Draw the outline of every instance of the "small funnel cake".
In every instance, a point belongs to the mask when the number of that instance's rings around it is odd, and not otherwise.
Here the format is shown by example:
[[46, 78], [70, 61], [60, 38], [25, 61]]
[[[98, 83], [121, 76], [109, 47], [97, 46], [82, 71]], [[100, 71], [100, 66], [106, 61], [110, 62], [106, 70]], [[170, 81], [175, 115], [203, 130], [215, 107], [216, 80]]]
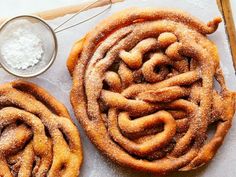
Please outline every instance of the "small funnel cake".
[[[73, 74], [73, 85], [71, 93], [71, 101], [76, 115], [91, 141], [104, 153], [119, 164], [139, 170], [162, 174], [172, 171], [187, 171], [200, 167], [211, 160], [222, 143], [231, 125], [235, 109], [235, 94], [227, 89], [219, 63], [219, 59], [216, 46], [206, 36], [216, 30], [222, 19], [216, 18], [207, 25], [183, 11], [148, 8], [132, 8], [117, 13], [103, 21], [87, 34], [85, 38], [76, 43], [69, 57], [68, 64], [69, 71]], [[213, 137], [207, 136], [210, 128], [215, 128]], [[221, 87], [216, 89], [216, 84]]]
[[72, 122], [66, 108], [52, 96], [48, 94], [45, 90], [31, 83], [24, 81], [16, 81], [0, 86], [0, 170], [0, 177], [10, 177], [17, 176], [22, 177], [35, 176], [42, 177], [46, 176], [53, 177], [78, 177], [82, 159], [82, 152], [79, 134], [77, 128]]

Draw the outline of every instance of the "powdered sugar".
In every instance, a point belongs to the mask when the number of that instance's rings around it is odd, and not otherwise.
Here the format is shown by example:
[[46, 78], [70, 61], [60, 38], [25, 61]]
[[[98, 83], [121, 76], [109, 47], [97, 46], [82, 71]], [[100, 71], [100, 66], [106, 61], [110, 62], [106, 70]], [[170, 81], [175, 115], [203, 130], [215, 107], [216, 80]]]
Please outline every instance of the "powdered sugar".
[[1, 48], [1, 53], [7, 64], [16, 69], [26, 69], [29, 67], [36, 65], [41, 59], [44, 52], [42, 42], [36, 35], [32, 33], [29, 29], [20, 26], [11, 33], [13, 34], [10, 34]]

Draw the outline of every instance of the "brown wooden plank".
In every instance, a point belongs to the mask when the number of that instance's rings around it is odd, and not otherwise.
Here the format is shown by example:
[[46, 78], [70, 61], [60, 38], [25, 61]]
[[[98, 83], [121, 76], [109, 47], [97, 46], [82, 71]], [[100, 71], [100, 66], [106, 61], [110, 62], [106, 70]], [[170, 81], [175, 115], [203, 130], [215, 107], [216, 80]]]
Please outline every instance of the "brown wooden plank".
[[216, 0], [218, 7], [221, 13], [223, 14], [222, 5], [221, 4], [221, 0]]
[[230, 2], [230, 0], [217, 0], [217, 5], [218, 3], [219, 8], [221, 11], [224, 18], [226, 29], [229, 41], [231, 51], [233, 62], [234, 68], [236, 72], [236, 33], [235, 26], [232, 13]]

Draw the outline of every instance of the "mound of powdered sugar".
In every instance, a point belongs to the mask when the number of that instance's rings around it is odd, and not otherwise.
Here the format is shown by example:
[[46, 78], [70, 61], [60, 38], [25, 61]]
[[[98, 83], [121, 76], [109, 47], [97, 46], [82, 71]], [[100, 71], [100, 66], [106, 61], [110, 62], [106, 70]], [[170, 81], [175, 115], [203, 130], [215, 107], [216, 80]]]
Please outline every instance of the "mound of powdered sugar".
[[42, 42], [39, 37], [38, 37], [29, 29], [25, 28], [25, 26], [18, 26], [18, 28], [14, 29], [14, 31], [10, 33], [1, 48], [1, 53], [3, 57], [7, 64], [16, 69], [26, 69], [29, 67], [36, 65], [41, 59], [44, 52], [43, 50], [43, 46]]

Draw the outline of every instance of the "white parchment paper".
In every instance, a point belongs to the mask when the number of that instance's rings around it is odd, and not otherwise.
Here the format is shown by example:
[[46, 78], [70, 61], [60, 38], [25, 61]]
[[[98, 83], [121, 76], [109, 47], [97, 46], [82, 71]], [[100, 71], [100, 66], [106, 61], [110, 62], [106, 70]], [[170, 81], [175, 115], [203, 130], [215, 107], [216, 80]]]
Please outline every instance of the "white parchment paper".
[[[133, 0], [127, 0], [124, 2], [118, 3], [113, 5], [112, 9], [92, 20], [75, 28], [66, 31], [62, 33], [57, 34], [59, 46], [59, 51], [56, 61], [50, 69], [42, 75], [32, 79], [28, 79], [28, 80], [36, 83], [46, 89], [59, 100], [65, 104], [69, 110], [74, 121], [78, 127], [80, 132], [84, 151], [84, 160], [80, 177], [151, 177], [156, 175], [138, 172], [127, 168], [121, 167], [112, 162], [102, 155], [90, 142], [79, 125], [74, 116], [69, 100], [69, 93], [71, 86], [71, 79], [66, 67], [66, 60], [72, 46], [75, 41], [83, 37], [86, 33], [89, 30], [97, 24], [101, 20], [115, 12], [119, 11], [125, 8], [138, 6], [141, 7], [158, 7], [179, 8], [188, 12], [205, 22], [207, 22], [220, 14], [215, 1], [211, 0]], [[221, 147], [213, 160], [206, 166], [197, 170], [188, 172], [175, 173], [167, 176], [171, 177], [236, 177], [236, 124], [234, 120], [233, 125], [228, 134], [223, 145]], [[221, 23], [217, 31], [208, 37], [217, 44], [221, 59], [221, 63], [226, 79], [229, 88], [235, 90], [236, 90], [236, 79], [233, 68], [232, 60], [223, 23]], [[1, 69], [0, 68], [1, 82], [2, 83], [16, 79], [16, 77], [10, 75]], [[72, 23], [76, 22], [94, 14], [100, 9], [98, 8], [84, 12], [76, 19]], [[66, 19], [70, 17], [69, 15], [49, 22], [52, 27], [55, 27]]]

